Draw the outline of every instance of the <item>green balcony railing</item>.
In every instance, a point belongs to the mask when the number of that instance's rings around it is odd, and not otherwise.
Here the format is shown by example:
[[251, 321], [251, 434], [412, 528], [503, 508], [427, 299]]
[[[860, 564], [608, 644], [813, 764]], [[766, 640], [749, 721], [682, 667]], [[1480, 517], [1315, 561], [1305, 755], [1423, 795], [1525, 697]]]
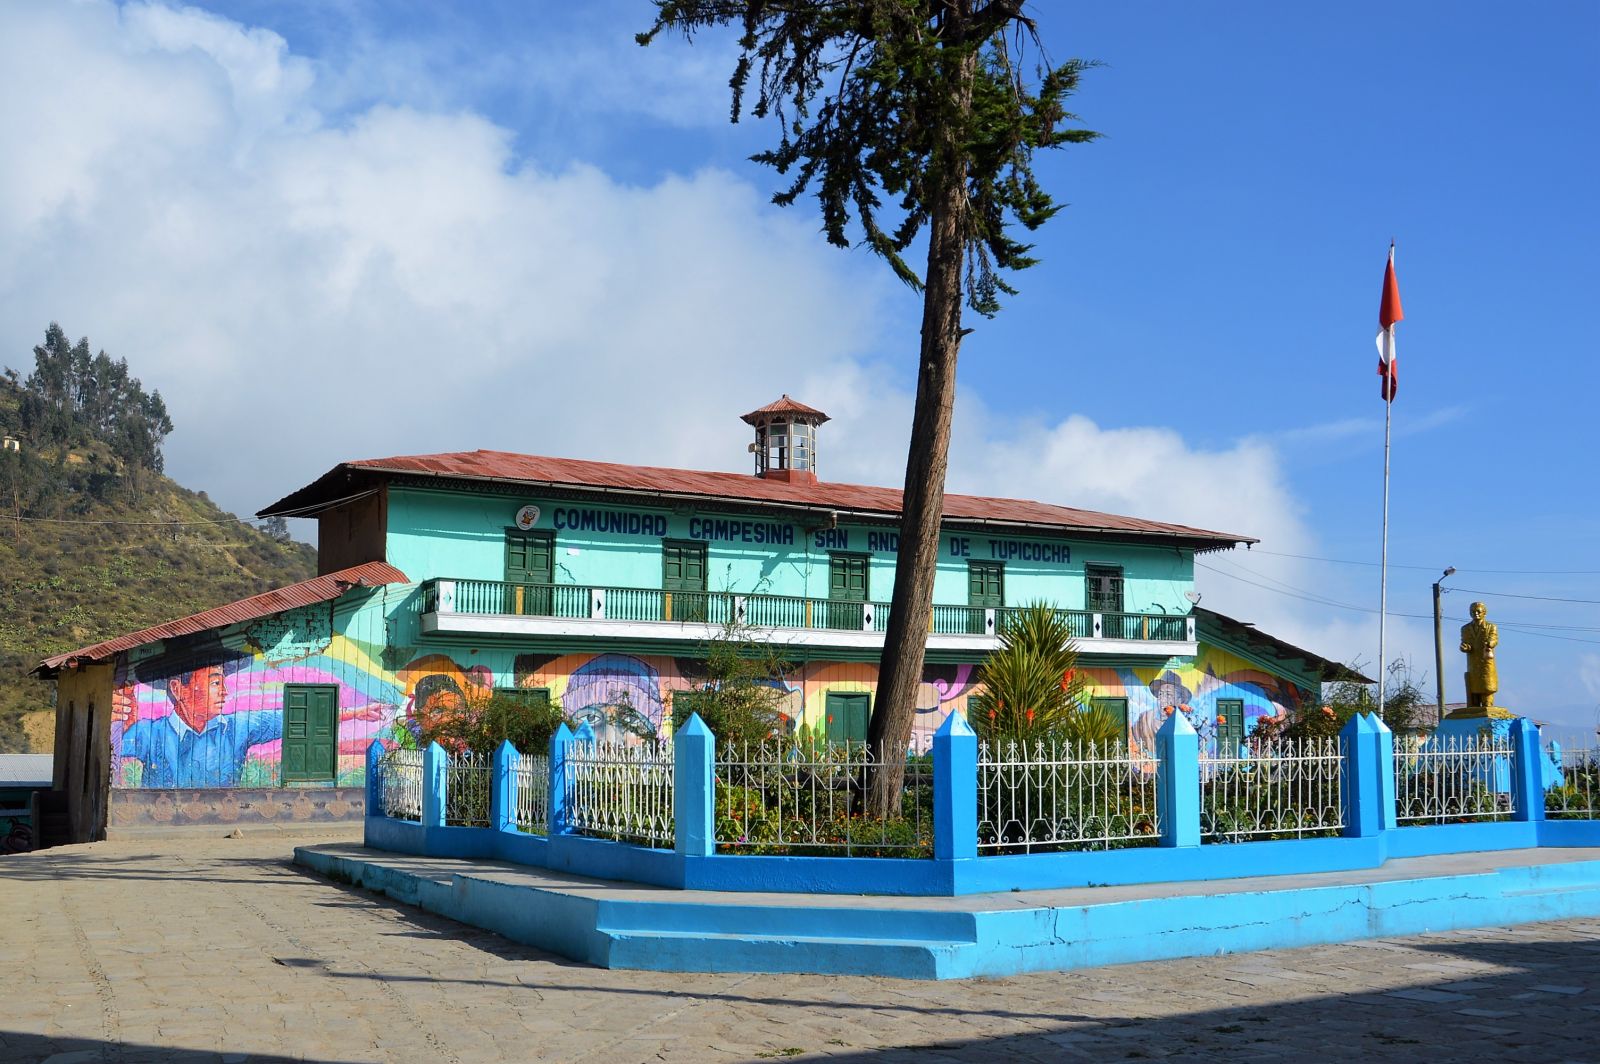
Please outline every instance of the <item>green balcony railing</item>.
[[[886, 632], [890, 612], [890, 604], [777, 595], [560, 584], [528, 584], [500, 581], [440, 578], [422, 584], [421, 612], [646, 622], [692, 623], [770, 628]], [[1190, 640], [1190, 619], [1184, 615], [1109, 613], [1060, 610], [1074, 637], [1081, 640], [1178, 641]], [[1019, 608], [935, 604], [929, 634], [997, 636]]]

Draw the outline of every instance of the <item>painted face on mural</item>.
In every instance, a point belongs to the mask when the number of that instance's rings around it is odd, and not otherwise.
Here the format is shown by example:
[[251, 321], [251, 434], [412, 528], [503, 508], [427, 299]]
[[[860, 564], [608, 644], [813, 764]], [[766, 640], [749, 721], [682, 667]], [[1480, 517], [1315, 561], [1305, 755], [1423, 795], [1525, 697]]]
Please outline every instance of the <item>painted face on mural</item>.
[[214, 664], [168, 680], [168, 692], [174, 711], [182, 721], [195, 731], [203, 731], [209, 721], [220, 715], [223, 711], [228, 694], [222, 666]]

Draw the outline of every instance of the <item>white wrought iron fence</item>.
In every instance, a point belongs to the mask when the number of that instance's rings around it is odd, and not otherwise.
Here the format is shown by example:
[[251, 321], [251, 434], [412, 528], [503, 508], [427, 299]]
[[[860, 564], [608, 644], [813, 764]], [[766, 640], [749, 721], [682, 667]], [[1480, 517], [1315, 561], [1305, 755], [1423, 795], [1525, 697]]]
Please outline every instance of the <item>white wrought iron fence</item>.
[[674, 755], [670, 742], [647, 742], [640, 744], [602, 743], [572, 743], [567, 749], [564, 778], [568, 824], [576, 833], [667, 848], [674, 844]]
[[830, 743], [778, 739], [749, 744], [719, 743], [716, 753], [716, 841], [719, 852], [770, 854], [921, 857], [933, 855], [932, 759], [922, 756], [907, 756], [899, 804], [891, 817], [869, 815], [868, 790], [876, 764], [866, 743]]
[[448, 825], [475, 827], [489, 826], [490, 798], [492, 787], [492, 759], [490, 755], [467, 752], [447, 754], [445, 769], [445, 820]]
[[378, 763], [381, 796], [384, 815], [394, 819], [420, 821], [422, 812], [422, 750], [396, 748], [386, 752]]
[[1558, 755], [1559, 783], [1545, 792], [1546, 816], [1552, 819], [1600, 819], [1600, 748], [1552, 744], [1551, 752]]
[[1157, 804], [1155, 759], [1130, 752], [1120, 744], [1008, 743], [1002, 746], [980, 745], [978, 767], [978, 849], [1006, 853], [1094, 849], [1157, 843], [1160, 831]]
[[1402, 826], [1507, 818], [1512, 811], [1510, 784], [1513, 749], [1510, 739], [1486, 734], [1474, 736], [1395, 737], [1394, 770], [1397, 823]]
[[514, 786], [514, 825], [518, 830], [532, 834], [545, 835], [548, 830], [549, 759], [546, 755], [519, 754], [512, 763], [511, 769]]
[[1203, 842], [1225, 842], [1267, 838], [1339, 835], [1344, 825], [1341, 785], [1341, 751], [1338, 737], [1282, 739], [1261, 744], [1258, 749], [1217, 756], [1202, 753], [1200, 764], [1201, 788], [1201, 834]]

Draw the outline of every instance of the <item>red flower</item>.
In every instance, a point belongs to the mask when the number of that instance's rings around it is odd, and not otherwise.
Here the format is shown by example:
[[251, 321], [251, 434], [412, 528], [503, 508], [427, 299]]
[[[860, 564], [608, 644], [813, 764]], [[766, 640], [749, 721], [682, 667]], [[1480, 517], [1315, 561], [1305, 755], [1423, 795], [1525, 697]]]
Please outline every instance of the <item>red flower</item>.
[[1162, 708], [1162, 712], [1164, 716], [1171, 716], [1174, 712], [1174, 707], [1169, 705]]
[[1192, 714], [1193, 710], [1191, 706], [1185, 704], [1178, 707], [1183, 713], [1188, 714]]
[[1060, 689], [1064, 692], [1068, 692], [1072, 685], [1075, 675], [1075, 670], [1070, 668], [1064, 671], [1060, 684]]
[[1219, 713], [1216, 717], [1216, 724], [1223, 725], [1227, 723], [1227, 719], [1225, 715]]
[[996, 711], [992, 708], [989, 712], [989, 718], [993, 721], [996, 717]]
[[1027, 721], [1031, 724], [1034, 720], [1035, 714], [1034, 710], [1029, 709], [1026, 714]]

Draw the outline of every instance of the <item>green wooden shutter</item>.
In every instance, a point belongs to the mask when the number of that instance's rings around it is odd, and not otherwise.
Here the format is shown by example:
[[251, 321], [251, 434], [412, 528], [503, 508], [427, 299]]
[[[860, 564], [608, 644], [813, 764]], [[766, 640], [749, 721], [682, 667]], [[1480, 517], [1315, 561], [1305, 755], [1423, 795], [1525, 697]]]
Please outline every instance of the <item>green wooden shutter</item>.
[[537, 615], [550, 615], [553, 607], [554, 559], [554, 534], [545, 531], [526, 532], [519, 530], [506, 530], [505, 579], [507, 586], [505, 592], [504, 612]]
[[1098, 709], [1102, 708], [1110, 712], [1115, 720], [1120, 724], [1121, 732], [1119, 741], [1126, 746], [1129, 737], [1128, 698], [1097, 697], [1091, 699], [1091, 706]]
[[284, 689], [283, 712], [284, 727], [281, 754], [282, 777], [284, 782], [313, 781], [333, 781], [337, 772], [338, 687], [331, 685], [286, 685]]
[[863, 693], [828, 693], [825, 698], [826, 726], [826, 738], [829, 743], [865, 743], [870, 717], [870, 695]]
[[1216, 727], [1216, 756], [1221, 757], [1236, 757], [1245, 736], [1245, 702], [1241, 699], [1217, 699], [1215, 704], [1217, 720]]
[[705, 621], [708, 615], [707, 588], [707, 545], [699, 542], [663, 540], [663, 590], [671, 593], [672, 606], [670, 619], [681, 621]]
[[830, 554], [829, 573], [829, 601], [826, 607], [826, 627], [838, 629], [862, 629], [864, 620], [863, 604], [869, 599], [869, 555], [836, 552]]
[[970, 634], [987, 634], [987, 628], [983, 614], [977, 612], [978, 609], [998, 609], [1004, 607], [1003, 572], [1004, 563], [972, 561], [968, 563], [969, 606], [975, 608], [968, 613], [967, 630]]

